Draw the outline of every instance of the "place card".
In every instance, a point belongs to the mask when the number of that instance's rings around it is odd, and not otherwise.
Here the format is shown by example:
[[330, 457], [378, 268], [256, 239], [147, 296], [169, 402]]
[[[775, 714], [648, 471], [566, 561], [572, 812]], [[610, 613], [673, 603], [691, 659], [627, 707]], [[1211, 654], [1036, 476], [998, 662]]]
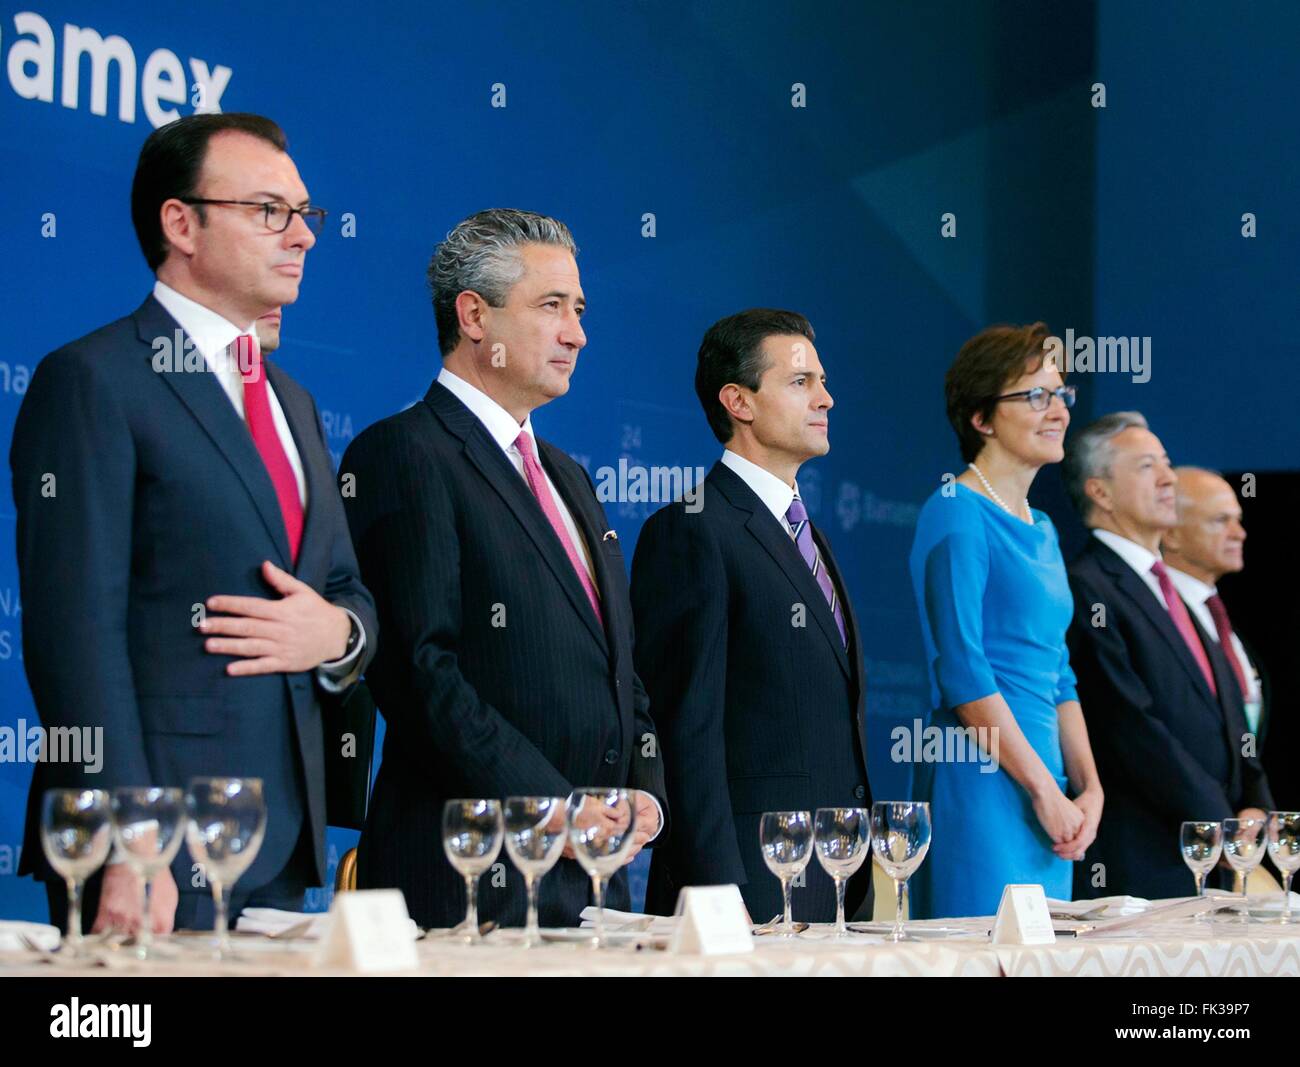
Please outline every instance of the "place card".
[[695, 886], [683, 888], [679, 893], [675, 913], [679, 917], [669, 948], [672, 953], [706, 955], [748, 953], [754, 950], [752, 929], [738, 886], [732, 884], [721, 886]]
[[1054, 944], [1056, 939], [1043, 887], [1039, 885], [1006, 885], [998, 909], [992, 937], [993, 944], [1022, 945]]
[[347, 968], [361, 972], [409, 970], [418, 968], [418, 957], [412, 934], [412, 926], [402, 893], [398, 888], [341, 892], [335, 895], [330, 909], [328, 927], [315, 958], [316, 965]]

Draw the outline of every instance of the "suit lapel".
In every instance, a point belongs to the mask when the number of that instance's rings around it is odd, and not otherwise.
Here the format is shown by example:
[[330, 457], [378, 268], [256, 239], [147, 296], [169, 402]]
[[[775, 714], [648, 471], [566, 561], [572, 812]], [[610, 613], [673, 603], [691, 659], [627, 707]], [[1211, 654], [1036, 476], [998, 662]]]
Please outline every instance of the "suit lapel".
[[1115, 578], [1117, 586], [1142, 610], [1148, 620], [1163, 637], [1198, 688], [1211, 703], [1216, 703], [1205, 677], [1186, 642], [1178, 630], [1166, 606], [1159, 602], [1155, 594], [1128, 564], [1116, 553], [1093, 536], [1089, 546], [1090, 550], [1099, 553], [1098, 557], [1104, 568]]
[[605, 648], [605, 639], [586, 595], [564, 549], [528, 485], [475, 415], [448, 390], [435, 381], [425, 399], [449, 430], [462, 439], [466, 456], [510, 510], [533, 543], [594, 638]]
[[853, 678], [847, 653], [825, 596], [791, 536], [742, 479], [719, 461], [708, 476], [732, 505], [747, 513], [746, 528], [784, 573], [834, 649], [838, 661], [847, 676]]
[[[282, 569], [293, 570], [286, 529], [273, 484], [246, 424], [242, 421], [214, 373], [184, 369], [182, 352], [177, 352], [172, 369], [157, 372], [200, 424], [244, 484], [275, 546]], [[135, 314], [138, 336], [148, 350], [146, 358], [154, 360], [153, 346], [155, 338], [166, 338], [170, 343], [181, 331], [179, 325], [151, 295]], [[202, 359], [195, 348], [193, 358]]]
[[[538, 457], [563, 498], [587, 546], [600, 599], [605, 629], [603, 636], [612, 651], [617, 652], [616, 643], [611, 635], [618, 633], [617, 618], [621, 613], [620, 598], [612, 594], [612, 585], [608, 562], [601, 543], [605, 529], [604, 515], [584, 479], [573, 474], [568, 467], [556, 460], [558, 449], [538, 438]], [[585, 591], [578, 582], [586, 615], [595, 623]], [[575, 546], [580, 552], [582, 546]]]

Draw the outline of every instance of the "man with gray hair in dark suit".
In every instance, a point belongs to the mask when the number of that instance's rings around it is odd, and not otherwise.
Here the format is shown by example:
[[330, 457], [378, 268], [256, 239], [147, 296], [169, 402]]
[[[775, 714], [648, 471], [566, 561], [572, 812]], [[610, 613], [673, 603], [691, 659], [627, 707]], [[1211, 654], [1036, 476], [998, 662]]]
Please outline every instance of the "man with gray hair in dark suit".
[[1246, 726], [1240, 688], [1218, 642], [1210, 639], [1180, 596], [1161, 555], [1161, 537], [1177, 524], [1175, 472], [1162, 445], [1139, 412], [1114, 412], [1076, 433], [1067, 446], [1064, 471], [1067, 488], [1091, 534], [1083, 552], [1067, 567], [1076, 607], [1067, 642], [1107, 803], [1096, 840], [1074, 872], [1077, 898], [1125, 894], [1153, 898], [1189, 895], [1191, 875], [1178, 854], [1182, 822], [1263, 816], [1272, 805], [1268, 783]]
[[[586, 306], [571, 234], [559, 220], [519, 210], [488, 210], [463, 220], [438, 247], [428, 268], [443, 364], [423, 401], [366, 429], [348, 448], [341, 467], [347, 513], [363, 575], [374, 592], [386, 639], [367, 678], [387, 725], [383, 758], [358, 855], [358, 885], [402, 888], [412, 915], [422, 926], [448, 926], [465, 914], [462, 879], [439, 849], [444, 804], [449, 798], [566, 797], [578, 786], [637, 789], [635, 838], [627, 861], [661, 832], [663, 775], [645, 693], [633, 670], [631, 613], [623, 555], [585, 471], [566, 454], [535, 435], [531, 414], [566, 393], [586, 338], [580, 319]], [[589, 878], [572, 858], [562, 858], [540, 886], [541, 924], [574, 926], [589, 898]], [[506, 924], [522, 923], [526, 901], [522, 878], [484, 879], [479, 914]], [[610, 906], [629, 907], [627, 879], [621, 870], [610, 885]], [[577, 813], [581, 825], [598, 817], [590, 802]]]

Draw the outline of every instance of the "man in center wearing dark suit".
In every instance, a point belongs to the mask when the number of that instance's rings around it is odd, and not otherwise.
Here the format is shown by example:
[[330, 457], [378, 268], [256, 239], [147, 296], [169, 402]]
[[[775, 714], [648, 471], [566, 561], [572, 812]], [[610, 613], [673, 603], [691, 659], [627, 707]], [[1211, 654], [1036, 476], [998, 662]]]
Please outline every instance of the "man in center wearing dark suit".
[[[465, 915], [464, 881], [443, 855], [441, 820], [447, 798], [566, 797], [576, 786], [630, 787], [638, 791], [636, 838], [630, 858], [661, 831], [663, 775], [645, 693], [633, 670], [631, 614], [623, 555], [583, 467], [534, 434], [531, 411], [566, 393], [586, 336], [579, 320], [585, 308], [572, 237], [563, 222], [528, 212], [496, 208], [463, 220], [437, 249], [429, 269], [443, 367], [422, 401], [366, 429], [348, 448], [341, 467], [342, 492], [361, 570], [375, 597], [386, 638], [367, 677], [387, 726], [383, 757], [358, 854], [358, 886], [402, 888], [412, 917], [422, 926], [450, 926]], [[589, 880], [568, 851], [540, 885], [540, 920], [543, 926], [576, 925], [589, 897]], [[485, 876], [479, 889], [479, 916], [518, 926], [525, 916], [524, 882], [502, 854], [503, 876]], [[606, 895], [610, 908], [629, 908], [627, 879], [621, 870]]]
[[[683, 886], [736, 883], [754, 920], [762, 923], [783, 908], [779, 881], [764, 867], [758, 827], [764, 811], [870, 806], [863, 735], [864, 677], [858, 627], [828, 543], [811, 523], [795, 477], [804, 461], [829, 452], [828, 415], [832, 403], [808, 319], [789, 310], [751, 309], [718, 321], [705, 333], [698, 357], [695, 387], [711, 428], [725, 449], [694, 501], [681, 500], [656, 512], [641, 531], [634, 559], [632, 590], [637, 635], [636, 666], [648, 689], [660, 731], [675, 834], [653, 855], [646, 911], [670, 913]], [[832, 921], [836, 908], [834, 885], [814, 858], [792, 896], [792, 914], [799, 920]], [[846, 913], [851, 917], [870, 893], [871, 861], [869, 856], [846, 892]]]
[[1219, 643], [1209, 637], [1181, 597], [1160, 552], [1162, 535], [1177, 524], [1176, 475], [1160, 442], [1138, 412], [1117, 412], [1099, 419], [1076, 434], [1067, 447], [1064, 473], [1068, 491], [1091, 533], [1084, 551], [1067, 567], [1076, 608], [1067, 639], [1107, 804], [1095, 841], [1075, 871], [1076, 899], [1125, 894], [1149, 898], [1189, 896], [1194, 878], [1180, 856], [1181, 822], [1264, 816], [1274, 804], [1243, 713], [1242, 691]]

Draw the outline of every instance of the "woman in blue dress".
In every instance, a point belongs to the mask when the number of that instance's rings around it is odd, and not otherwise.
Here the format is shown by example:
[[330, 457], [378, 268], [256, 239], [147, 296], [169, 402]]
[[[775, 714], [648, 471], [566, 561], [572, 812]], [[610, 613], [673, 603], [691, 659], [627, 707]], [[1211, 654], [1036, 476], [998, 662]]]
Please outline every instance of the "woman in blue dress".
[[944, 379], [948, 413], [968, 468], [955, 479], [949, 475], [921, 509], [909, 562], [925, 640], [932, 704], [926, 739], [943, 736], [943, 749], [931, 744], [913, 768], [914, 798], [931, 802], [931, 850], [911, 886], [911, 913], [916, 918], [995, 914], [1005, 884], [1042, 884], [1049, 898], [1072, 898], [1072, 861], [1080, 860], [1095, 835], [1103, 800], [1064, 640], [1074, 609], [1055, 528], [1044, 513], [1028, 508], [1027, 492], [1040, 467], [1061, 461], [1074, 391], [1046, 355], [1047, 327], [1038, 323], [1025, 327], [993, 326], [966, 342]]

